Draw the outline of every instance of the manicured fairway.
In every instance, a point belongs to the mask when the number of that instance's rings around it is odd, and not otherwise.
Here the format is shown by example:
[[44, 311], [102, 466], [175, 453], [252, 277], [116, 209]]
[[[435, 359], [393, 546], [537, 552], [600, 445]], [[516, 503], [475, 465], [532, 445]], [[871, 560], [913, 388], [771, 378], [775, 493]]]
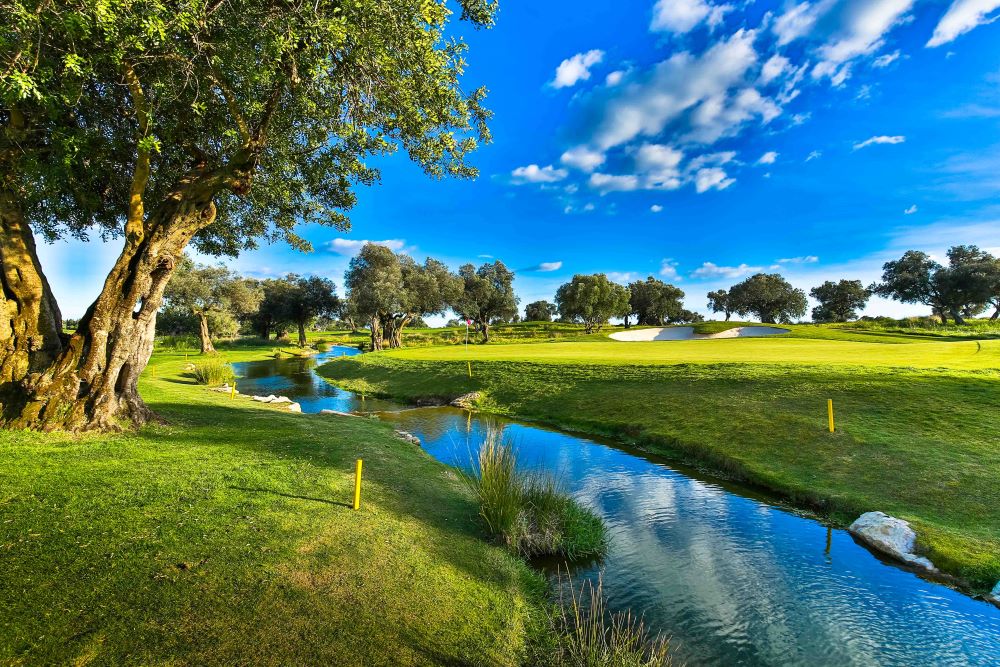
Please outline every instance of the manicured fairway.
[[[142, 387], [145, 398], [169, 423], [132, 434], [78, 437], [2, 432], [0, 440], [0, 664], [453, 664], [518, 664], [541, 617], [541, 581], [525, 564], [486, 542], [475, 521], [476, 505], [453, 473], [417, 448], [394, 437], [389, 426], [372, 420], [292, 414], [208, 391], [182, 375], [183, 355], [157, 355]], [[366, 460], [362, 510], [350, 511], [354, 460]], [[229, 354], [242, 360], [260, 356], [263, 349]]]
[[[488, 346], [416, 348], [331, 362], [320, 372], [349, 388], [404, 398], [452, 398], [473, 389], [485, 392], [481, 408], [632, 442], [779, 491], [799, 503], [823, 510], [843, 526], [863, 511], [880, 510], [911, 520], [920, 534], [920, 545], [941, 568], [968, 579], [979, 591], [1000, 580], [1000, 448], [997, 433], [1000, 399], [1000, 340], [895, 344], [786, 338], [650, 343], [564, 342]], [[837, 433], [827, 433], [826, 399], [834, 399], [838, 420]]]

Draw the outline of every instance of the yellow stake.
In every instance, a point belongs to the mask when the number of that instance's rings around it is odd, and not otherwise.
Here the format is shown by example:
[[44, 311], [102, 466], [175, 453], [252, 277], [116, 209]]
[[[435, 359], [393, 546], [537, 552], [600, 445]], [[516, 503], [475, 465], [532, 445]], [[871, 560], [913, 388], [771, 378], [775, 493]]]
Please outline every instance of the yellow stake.
[[362, 467], [363, 463], [362, 459], [358, 459], [356, 463], [355, 484], [353, 505], [353, 509], [357, 511], [360, 507], [361, 493]]
[[236, 394], [236, 385], [235, 380], [231, 388], [231, 399], [234, 399]]
[[828, 414], [829, 428], [829, 432], [833, 433], [835, 431], [834, 414], [833, 403], [832, 399], [828, 399]]
[[472, 377], [471, 362], [472, 361], [467, 361], [468, 367], [468, 374], [470, 378]]

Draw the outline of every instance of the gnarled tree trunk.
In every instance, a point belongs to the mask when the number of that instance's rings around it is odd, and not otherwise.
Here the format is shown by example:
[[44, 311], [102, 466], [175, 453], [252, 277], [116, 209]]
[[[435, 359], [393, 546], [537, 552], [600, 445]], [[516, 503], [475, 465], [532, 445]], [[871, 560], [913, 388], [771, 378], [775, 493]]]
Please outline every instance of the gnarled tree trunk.
[[369, 323], [370, 327], [370, 334], [372, 351], [381, 351], [383, 348], [383, 333], [381, 323], [378, 316], [372, 316]]
[[[195, 177], [186, 180], [151, 213], [141, 225], [127, 228], [124, 248], [106, 280], [100, 295], [81, 320], [77, 332], [70, 337], [50, 363], [40, 363], [21, 380], [22, 398], [17, 405], [5, 404], [3, 417], [6, 426], [44, 430], [116, 430], [129, 423], [140, 425], [155, 418], [138, 394], [137, 381], [152, 352], [156, 314], [161, 304], [164, 289], [184, 248], [195, 234], [215, 219], [215, 207], [211, 199], [219, 188]], [[4, 258], [4, 274], [9, 270]]]
[[305, 321], [297, 321], [298, 337], [298, 344], [300, 348], [304, 348], [307, 343], [305, 325]]
[[207, 316], [204, 310], [195, 311], [199, 321], [199, 330], [201, 354], [214, 354], [216, 351], [212, 342], [209, 329]]
[[387, 336], [390, 348], [402, 348], [402, 332], [404, 328], [411, 320], [409, 314], [398, 318], [390, 319], [390, 325], [387, 331]]

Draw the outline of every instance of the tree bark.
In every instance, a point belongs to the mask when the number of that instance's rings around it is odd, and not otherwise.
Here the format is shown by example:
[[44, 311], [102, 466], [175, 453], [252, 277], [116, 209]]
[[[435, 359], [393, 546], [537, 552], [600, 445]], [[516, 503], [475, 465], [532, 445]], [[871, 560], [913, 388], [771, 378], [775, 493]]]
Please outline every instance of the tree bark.
[[725, 313], [725, 320], [726, 322], [730, 321], [731, 316], [731, 312], [727, 311]]
[[[140, 425], [156, 418], [137, 393], [138, 379], [152, 352], [156, 314], [162, 302], [163, 291], [185, 246], [197, 232], [215, 220], [215, 207], [212, 199], [221, 187], [216, 179], [205, 179], [194, 175], [184, 179], [172, 193], [143, 220], [127, 226], [124, 248], [106, 280], [100, 295], [81, 320], [77, 332], [71, 336], [51, 363], [25, 377], [21, 383], [23, 399], [18, 406], [5, 405], [3, 417], [6, 426], [47, 431], [119, 430], [127, 423]], [[4, 274], [8, 269], [5, 258]]]
[[298, 337], [298, 344], [300, 348], [304, 348], [307, 343], [305, 327], [305, 321], [297, 321]]
[[216, 351], [212, 342], [209, 330], [207, 317], [204, 311], [198, 311], [195, 313], [199, 320], [199, 332], [200, 338], [201, 354], [214, 354]]
[[993, 314], [991, 315], [990, 320], [993, 321], [997, 320], [1000, 316], [1000, 303], [999, 303], [995, 305], [995, 310]]
[[482, 343], [489, 343], [490, 341], [489, 326], [489, 322], [481, 322], [480, 325], [480, 330], [482, 334], [483, 338]]
[[23, 399], [23, 391], [19, 385], [28, 375], [44, 369], [61, 353], [69, 336], [63, 335], [60, 311], [38, 260], [34, 238], [13, 193], [0, 191], [0, 312], [0, 398], [3, 415], [16, 408]]
[[372, 351], [381, 351], [383, 348], [382, 330], [381, 323], [378, 316], [372, 316], [370, 319], [370, 334]]
[[949, 309], [951, 316], [955, 323], [959, 325], [964, 325], [967, 323], [957, 308], [953, 307]]
[[409, 315], [405, 315], [392, 321], [388, 336], [390, 348], [396, 348], [397, 349], [402, 347], [402, 332], [404, 328], [412, 319]]

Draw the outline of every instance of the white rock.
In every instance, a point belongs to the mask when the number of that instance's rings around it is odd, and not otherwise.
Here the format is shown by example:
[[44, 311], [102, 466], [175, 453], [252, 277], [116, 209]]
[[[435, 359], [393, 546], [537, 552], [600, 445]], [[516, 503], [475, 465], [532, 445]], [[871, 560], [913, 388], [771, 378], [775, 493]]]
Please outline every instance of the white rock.
[[302, 411], [301, 407], [299, 403], [293, 403], [295, 402], [288, 404], [288, 409], [290, 412], [301, 413]]
[[233, 390], [232, 389], [228, 383], [227, 383], [222, 386], [212, 390], [221, 393], [229, 393]]
[[291, 399], [285, 396], [280, 396], [271, 401], [271, 403], [279, 404], [288, 403], [292, 403]]
[[422, 446], [420, 439], [416, 436], [406, 431], [397, 429], [395, 432], [396, 436], [405, 441], [418, 446]]
[[450, 405], [456, 407], [464, 409], [471, 410], [475, 408], [477, 403], [482, 397], [481, 393], [477, 391], [474, 391], [458, 397], [451, 401]]
[[876, 511], [863, 514], [847, 529], [850, 533], [875, 550], [911, 565], [936, 572], [935, 567], [931, 561], [914, 553], [916, 534], [906, 521]]
[[347, 417], [359, 417], [360, 415], [339, 411], [326, 409], [324, 409], [319, 412], [319, 414], [324, 415], [333, 415]]
[[275, 401], [277, 397], [273, 395], [267, 396], [254, 396], [252, 400], [264, 403], [270, 403]]

